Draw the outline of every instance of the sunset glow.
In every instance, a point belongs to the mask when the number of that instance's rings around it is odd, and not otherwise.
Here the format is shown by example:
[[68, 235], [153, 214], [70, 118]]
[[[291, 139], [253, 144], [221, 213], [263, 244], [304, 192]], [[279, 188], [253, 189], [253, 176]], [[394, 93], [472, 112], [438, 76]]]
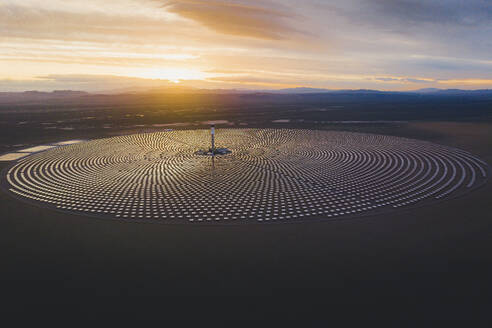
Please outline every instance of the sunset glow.
[[182, 68], [166, 68], [159, 67], [155, 68], [133, 69], [128, 71], [128, 72], [125, 76], [141, 78], [146, 79], [152, 79], [167, 80], [172, 82], [177, 83], [184, 80], [204, 80], [207, 76], [207, 74], [198, 70]]
[[66, 1], [57, 0], [35, 1], [0, 0], [0, 91], [49, 90], [64, 88], [105, 91], [124, 86], [166, 85], [172, 83], [201, 88], [272, 89], [297, 86], [337, 89], [411, 90], [421, 88], [492, 88], [492, 70], [490, 34], [492, 30], [489, 7], [482, 1], [385, 1], [352, 0], [327, 2], [311, 0], [301, 2], [272, 0], [243, 1], [162, 0]]

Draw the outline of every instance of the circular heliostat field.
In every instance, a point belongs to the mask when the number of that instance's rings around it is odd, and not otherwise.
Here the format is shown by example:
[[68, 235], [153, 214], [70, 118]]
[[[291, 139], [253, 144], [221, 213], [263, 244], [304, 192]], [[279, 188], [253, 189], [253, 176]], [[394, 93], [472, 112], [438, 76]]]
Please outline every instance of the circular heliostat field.
[[283, 129], [222, 129], [217, 132], [216, 147], [226, 147], [232, 152], [221, 156], [203, 156], [195, 152], [209, 147], [209, 130], [156, 132], [100, 139], [51, 149], [22, 158], [8, 170], [6, 178], [7, 189], [21, 198], [62, 210], [104, 217], [134, 220], [151, 220], [173, 223], [279, 222], [318, 219], [344, 218], [419, 205], [462, 194], [484, 183], [490, 170], [487, 164], [467, 152], [423, 141], [378, 135], [342, 132]]

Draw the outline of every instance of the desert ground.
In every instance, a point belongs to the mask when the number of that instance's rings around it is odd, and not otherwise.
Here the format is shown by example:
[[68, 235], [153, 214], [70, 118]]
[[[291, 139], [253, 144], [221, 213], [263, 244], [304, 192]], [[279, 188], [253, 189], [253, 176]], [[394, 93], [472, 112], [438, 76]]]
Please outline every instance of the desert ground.
[[[19, 201], [4, 192], [0, 193], [1, 215], [0, 223], [2, 296], [9, 304], [2, 310], [22, 313], [27, 306], [55, 308], [62, 305], [82, 310], [90, 303], [92, 312], [96, 304], [106, 311], [117, 311], [125, 302], [134, 302], [151, 309], [158, 309], [163, 299], [183, 302], [184, 307], [199, 307], [201, 302], [217, 297], [227, 302], [227, 295], [255, 297], [256, 310], [265, 310], [258, 302], [269, 303], [271, 313], [283, 313], [283, 320], [294, 319], [298, 314], [317, 313], [333, 306], [385, 307], [388, 313], [395, 314], [395, 323], [405, 327], [406, 322], [399, 321], [410, 307], [418, 305], [422, 313], [430, 313], [429, 322], [437, 326], [445, 322], [471, 322], [486, 319], [490, 298], [492, 267], [491, 180], [485, 186], [459, 198], [388, 215], [376, 215], [357, 219], [291, 224], [212, 226], [170, 225], [116, 221], [56, 212]], [[431, 120], [401, 120], [390, 122], [332, 122], [339, 119], [325, 119], [326, 123], [290, 121], [278, 124], [269, 119], [259, 123], [242, 118], [238, 120], [225, 117], [239, 127], [240, 122], [248, 126], [281, 126], [377, 133], [425, 140], [466, 150], [492, 164], [492, 124], [489, 119]], [[4, 153], [16, 148], [80, 138], [87, 139], [167, 128], [150, 124], [170, 124], [174, 122], [150, 121], [139, 127], [132, 123], [119, 128], [70, 130], [45, 129], [46, 125], [32, 123], [34, 115], [19, 118], [12, 114], [3, 114], [10, 125], [3, 134], [13, 136], [1, 143]], [[31, 119], [31, 129], [23, 130], [13, 124]], [[286, 311], [290, 306], [297, 308], [296, 312]], [[4, 161], [2, 169], [10, 165]]]

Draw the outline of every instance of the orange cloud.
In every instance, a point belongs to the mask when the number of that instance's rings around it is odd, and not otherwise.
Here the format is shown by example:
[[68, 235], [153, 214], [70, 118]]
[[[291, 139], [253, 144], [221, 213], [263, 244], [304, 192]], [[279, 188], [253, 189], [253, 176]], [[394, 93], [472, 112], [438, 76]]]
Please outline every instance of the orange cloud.
[[225, 1], [213, 0], [209, 1], [199, 0], [170, 0], [165, 3], [166, 9], [170, 12], [174, 13], [197, 22], [220, 33], [248, 37], [264, 39], [283, 39], [289, 34], [299, 32], [290, 27], [287, 20], [293, 18], [294, 14], [289, 8], [273, 4], [268, 1], [256, 1], [252, 3], [244, 1]]
[[463, 85], [492, 85], [492, 79], [450, 79], [448, 80], [439, 80], [438, 83], [445, 84], [458, 85], [462, 84]]

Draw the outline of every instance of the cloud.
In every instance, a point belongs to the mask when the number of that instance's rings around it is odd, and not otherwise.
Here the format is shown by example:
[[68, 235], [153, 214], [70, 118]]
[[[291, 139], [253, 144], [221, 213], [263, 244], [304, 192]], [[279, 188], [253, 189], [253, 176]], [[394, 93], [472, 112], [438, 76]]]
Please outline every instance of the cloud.
[[[27, 90], [34, 86], [64, 88], [63, 83], [68, 83], [67, 87], [102, 88], [106, 86], [157, 83], [113, 77], [122, 75], [149, 78], [167, 78], [200, 87], [224, 87], [290, 84], [304, 86], [339, 88], [409, 88], [421, 83], [428, 87], [454, 83], [469, 86], [487, 84], [492, 73], [490, 57], [492, 50], [492, 7], [487, 0], [302, 0], [89, 0], [79, 1], [49, 0], [0, 0], [0, 78], [16, 79], [2, 82], [2, 88], [20, 87], [22, 79]], [[77, 82], [73, 77], [84, 73], [114, 76], [106, 79], [83, 77]], [[64, 82], [68, 73], [72, 80]]]
[[375, 9], [385, 17], [391, 19], [397, 20], [398, 22], [423, 23], [427, 23], [435, 25], [440, 24], [447, 24], [466, 26], [478, 26], [484, 24], [489, 24], [492, 17], [492, 6], [487, 1], [479, 0], [424, 0], [377, 0], [372, 3]]
[[289, 79], [282, 78], [268, 77], [242, 75], [240, 76], [231, 75], [231, 76], [212, 77], [207, 80], [213, 81], [233, 83], [253, 84], [260, 85], [297, 85], [295, 82]]
[[396, 81], [400, 81], [400, 79], [394, 78], [378, 77], [379, 78], [375, 78], [375, 80], [380, 81], [387, 82]]
[[402, 77], [376, 77], [372, 80], [384, 82], [388, 82], [407, 83], [405, 82], [412, 83], [431, 83], [436, 81], [433, 79], [416, 78]]
[[481, 0], [356, 0], [347, 0], [343, 2], [332, 2], [323, 9], [319, 10], [319, 23], [324, 20], [328, 29], [333, 27], [330, 23], [335, 19], [338, 23], [338, 30], [343, 30], [342, 40], [345, 40], [344, 46], [359, 51], [366, 49], [371, 52], [383, 53], [387, 51], [394, 54], [423, 54], [435, 56], [444, 56], [452, 54], [458, 57], [464, 57], [488, 59], [492, 50], [492, 41], [490, 37], [492, 30], [492, 6], [489, 1]]
[[[129, 8], [114, 10], [118, 12], [98, 10], [76, 11], [67, 6], [61, 5], [57, 8], [45, 8], [45, 6], [35, 5], [28, 6], [21, 3], [7, 3], [0, 8], [0, 38], [10, 38], [36, 40], [59, 40], [69, 42], [96, 42], [108, 44], [119, 44], [123, 43], [136, 45], [140, 44], [157, 43], [165, 44], [171, 41], [176, 45], [181, 45], [180, 40], [187, 40], [196, 34], [196, 29], [192, 29], [189, 25], [182, 22], [176, 27], [176, 21], [164, 16], [150, 16], [147, 11], [143, 12]], [[203, 39], [207, 40], [206, 36], [202, 34]]]
[[168, 0], [164, 5], [167, 11], [180, 15], [180, 16], [197, 22], [219, 33], [248, 37], [264, 39], [281, 39], [285, 38], [290, 34], [300, 32], [292, 28], [289, 20], [293, 19], [295, 15], [291, 8], [269, 1], [263, 0], [253, 1], [235, 0], [231, 1], [209, 0]]
[[431, 79], [418, 79], [412, 78], [409, 78], [405, 79], [405, 81], [413, 83], [431, 83], [435, 81]]
[[465, 86], [469, 85], [478, 86], [488, 86], [492, 85], [492, 79], [449, 79], [445, 80], [440, 80], [437, 82], [441, 84], [456, 85], [460, 85]]
[[425, 69], [427, 70], [450, 71], [454, 72], [463, 71], [478, 73], [483, 72], [481, 73], [492, 74], [492, 60], [478, 60], [458, 58], [446, 57], [420, 56], [412, 56], [410, 60], [406, 60], [406, 64], [420, 70]]

